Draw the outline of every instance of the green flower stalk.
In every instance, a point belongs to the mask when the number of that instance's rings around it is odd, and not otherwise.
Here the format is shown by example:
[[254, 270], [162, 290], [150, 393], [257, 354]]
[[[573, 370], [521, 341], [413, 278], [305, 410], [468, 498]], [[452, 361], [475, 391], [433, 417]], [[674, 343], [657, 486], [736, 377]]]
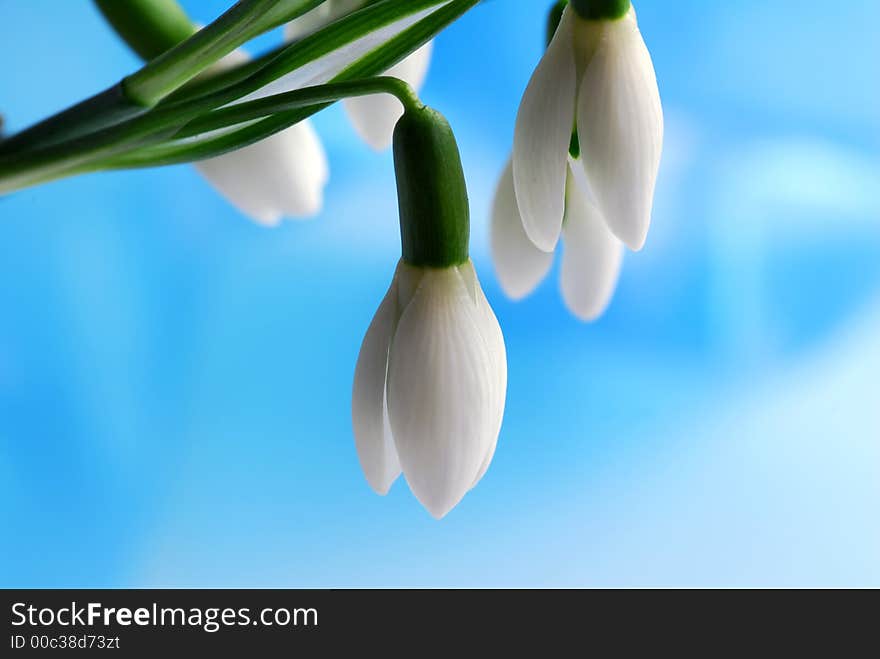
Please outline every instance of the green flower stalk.
[[[299, 218], [313, 216], [319, 212], [323, 204], [323, 190], [329, 178], [329, 163], [318, 135], [308, 118], [266, 139], [238, 150], [196, 163], [196, 168], [214, 189], [245, 216], [263, 226], [278, 226], [283, 218]], [[160, 56], [197, 32], [198, 28], [189, 18], [176, 0], [136, 0], [127, 3], [116, 0], [93, 0], [119, 35], [134, 51], [147, 60]], [[210, 75], [248, 63], [252, 58], [242, 50], [236, 50], [226, 56], [204, 73]]]
[[242, 17], [242, 9], [260, 7], [258, 0], [243, 0], [221, 18], [106, 91], [0, 142], [0, 194], [68, 176], [114, 168], [159, 166], [210, 158], [248, 146], [297, 124], [341, 97], [266, 116], [253, 123], [234, 126], [222, 133], [178, 139], [190, 123], [212, 111], [263, 89], [281, 77], [292, 75], [298, 85], [312, 84], [317, 98], [327, 98], [319, 89], [321, 80], [335, 82], [351, 81], [385, 72], [477, 4], [480, 0], [382, 0], [338, 21], [307, 38], [270, 53], [255, 62], [237, 66], [228, 75], [220, 74], [206, 83], [189, 85], [154, 107], [147, 108], [131, 99], [132, 80], [150, 80], [150, 70], [164, 78], [169, 62], [180, 58], [181, 68], [193, 67], [193, 42], [204, 44], [205, 35], [215, 34], [216, 45], [197, 59], [207, 67], [217, 62], [213, 55], [230, 43], [238, 43], [258, 28], [254, 24], [275, 26], [274, 21], [290, 18], [315, 5], [315, 1], [273, 0], [275, 9], [268, 15], [239, 28], [234, 40], [216, 26]]
[[469, 224], [469, 206], [465, 180], [457, 144], [451, 128], [443, 116], [435, 110], [423, 106], [415, 107], [407, 107], [394, 132], [394, 159], [397, 179], [403, 261], [413, 266], [442, 268], [461, 264], [468, 260]]
[[625, 16], [630, 9], [631, 5], [630, 0], [571, 0], [571, 5], [581, 18], [588, 20], [616, 20]]
[[[383, 151], [392, 145], [393, 132], [398, 120], [403, 115], [403, 109], [394, 97], [387, 95], [353, 98], [344, 100], [343, 106], [355, 130], [370, 147], [377, 151]], [[285, 37], [289, 40], [294, 41], [308, 36], [321, 27], [366, 6], [370, 0], [328, 0], [321, 6], [287, 25], [285, 29]], [[421, 88], [427, 75], [432, 53], [433, 41], [430, 41], [383, 73], [383, 75], [395, 77], [405, 81], [418, 92]]]

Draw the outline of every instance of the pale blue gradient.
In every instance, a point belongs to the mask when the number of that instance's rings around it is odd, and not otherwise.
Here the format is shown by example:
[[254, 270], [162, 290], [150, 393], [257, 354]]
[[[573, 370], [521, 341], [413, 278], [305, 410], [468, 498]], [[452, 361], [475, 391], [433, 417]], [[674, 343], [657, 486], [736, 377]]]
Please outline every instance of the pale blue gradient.
[[[517, 304], [503, 298], [487, 252], [487, 218], [496, 179], [508, 155], [518, 101], [542, 49], [545, 0], [496, 0], [478, 8], [439, 38], [424, 98], [447, 114], [458, 135], [472, 195], [474, 260], [506, 335], [510, 376], [507, 411], [497, 454], [485, 480], [441, 523], [430, 518], [400, 480], [385, 499], [372, 494], [360, 472], [350, 429], [350, 386], [360, 340], [389, 282], [399, 250], [391, 154], [374, 154], [358, 141], [339, 107], [316, 118], [333, 167], [321, 217], [266, 231], [225, 205], [190, 167], [88, 176], [0, 198], [0, 586], [301, 586], [880, 585], [880, 101], [880, 3], [639, 1], [639, 20], [656, 65], [667, 118], [667, 138], [651, 233], [644, 251], [628, 255], [617, 295], [602, 321], [585, 326], [564, 312], [555, 271], [533, 296]], [[110, 84], [137, 66], [86, 1], [0, 0], [0, 110], [13, 130]], [[228, 2], [186, 1], [199, 21], [210, 21]]]

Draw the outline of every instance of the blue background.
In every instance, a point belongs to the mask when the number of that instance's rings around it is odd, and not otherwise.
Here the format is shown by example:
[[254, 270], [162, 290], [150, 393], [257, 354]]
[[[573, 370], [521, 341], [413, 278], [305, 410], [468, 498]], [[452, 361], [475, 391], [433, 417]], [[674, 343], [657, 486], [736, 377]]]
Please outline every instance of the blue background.
[[[585, 326], [566, 314], [554, 272], [533, 296], [516, 305], [502, 297], [487, 252], [487, 221], [494, 185], [509, 152], [518, 101], [541, 51], [547, 1], [503, 0], [480, 6], [439, 37], [424, 98], [447, 114], [459, 137], [473, 202], [473, 258], [507, 337], [510, 376], [507, 411], [497, 454], [485, 480], [441, 523], [430, 518], [400, 480], [386, 499], [372, 494], [359, 469], [350, 427], [350, 387], [360, 340], [388, 284], [399, 251], [392, 160], [360, 144], [338, 106], [316, 118], [331, 160], [332, 177], [321, 217], [267, 231], [238, 216], [190, 167], [86, 176], [0, 198], [0, 586], [535, 586], [880, 585], [880, 122], [880, 4], [752, 0], [730, 3], [640, 1], [638, 19], [655, 61], [666, 113], [667, 137], [651, 232], [644, 251], [627, 255], [618, 293], [602, 321]], [[87, 2], [0, 0], [0, 108], [13, 130], [111, 84], [137, 66]], [[211, 21], [229, 2], [191, 0], [184, 3], [201, 22]], [[280, 37], [264, 37], [255, 52]]]

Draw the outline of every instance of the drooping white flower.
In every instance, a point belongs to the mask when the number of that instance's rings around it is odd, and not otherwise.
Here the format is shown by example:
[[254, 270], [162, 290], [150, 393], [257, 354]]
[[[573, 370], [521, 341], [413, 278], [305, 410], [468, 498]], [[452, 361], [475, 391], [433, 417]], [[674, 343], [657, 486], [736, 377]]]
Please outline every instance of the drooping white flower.
[[276, 226], [285, 218], [311, 217], [320, 211], [323, 201], [323, 189], [330, 177], [325, 152], [316, 133], [308, 119], [257, 143], [230, 153], [199, 162], [195, 166], [214, 188], [241, 212], [256, 222], [268, 226]]
[[554, 249], [562, 231], [568, 173], [568, 156], [573, 127], [576, 123], [583, 169], [598, 210], [613, 234], [633, 250], [641, 249], [646, 239], [663, 141], [663, 114], [652, 60], [639, 31], [634, 10], [615, 20], [588, 20], [581, 18], [572, 6], [567, 6], [554, 35], [523, 96], [516, 123], [512, 171], [517, 202], [526, 234], [536, 246], [548, 253]]
[[507, 367], [504, 341], [498, 322], [483, 292], [471, 262], [445, 268], [417, 268], [401, 261], [388, 291], [367, 332], [360, 351], [354, 378], [352, 409], [354, 432], [359, 460], [370, 486], [384, 496], [402, 471], [417, 499], [438, 519], [446, 515], [483, 476], [493, 456], [502, 420], [506, 396]]
[[[560, 281], [563, 298], [568, 309], [576, 316], [585, 321], [592, 321], [602, 315], [610, 301], [618, 281], [622, 259], [623, 245], [609, 230], [588, 190], [580, 162], [569, 158], [565, 187], [564, 216], [562, 231], [563, 252]], [[508, 163], [498, 185], [493, 206], [491, 225], [491, 247], [493, 259], [501, 286], [507, 295], [513, 299], [525, 297], [544, 279], [553, 262], [553, 254], [542, 251], [534, 245], [525, 232], [514, 189], [512, 163]]]
[[[403, 113], [403, 109], [398, 99], [388, 94], [373, 95], [346, 99], [343, 103], [350, 120], [357, 133], [369, 146], [378, 151], [385, 150], [391, 145], [394, 127]], [[321, 5], [288, 24], [285, 29], [285, 38], [291, 41], [302, 38], [362, 7], [366, 4], [366, 0], [328, 0]], [[418, 92], [422, 87], [430, 64], [433, 42], [428, 42], [387, 71], [385, 75], [396, 77], [408, 83]]]
[[[329, 168], [325, 151], [310, 121], [306, 120], [247, 147], [196, 163], [196, 168], [219, 193], [241, 212], [256, 222], [268, 226], [278, 225], [284, 217], [308, 217], [320, 212], [323, 202], [323, 190], [329, 178]], [[235, 51], [217, 64], [222, 67], [232, 66], [248, 60], [248, 56], [243, 51]]]
[[[388, 93], [368, 96], [348, 98], [343, 103], [350, 121], [362, 139], [372, 148], [377, 151], [383, 151], [391, 145], [394, 128], [403, 111], [400, 101]], [[428, 42], [387, 71], [385, 75], [398, 78], [410, 84], [417, 92], [421, 90], [430, 64], [433, 42]]]

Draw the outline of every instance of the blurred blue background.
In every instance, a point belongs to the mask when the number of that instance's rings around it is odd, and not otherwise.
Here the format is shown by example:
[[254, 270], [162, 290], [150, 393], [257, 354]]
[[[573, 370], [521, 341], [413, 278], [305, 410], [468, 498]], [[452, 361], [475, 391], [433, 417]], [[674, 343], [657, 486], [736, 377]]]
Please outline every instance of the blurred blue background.
[[[487, 251], [487, 218], [496, 179], [508, 155], [518, 102], [541, 51], [547, 0], [503, 0], [480, 6], [439, 37], [424, 99], [446, 113], [459, 136], [473, 204], [473, 258], [506, 334], [510, 376], [507, 411], [495, 460], [483, 482], [441, 523], [431, 519], [400, 480], [386, 499], [372, 494], [360, 471], [350, 430], [350, 388], [359, 343], [392, 275], [399, 248], [391, 155], [373, 153], [358, 140], [338, 106], [316, 118], [333, 167], [321, 216], [268, 231], [237, 215], [190, 167], [86, 176], [0, 198], [0, 586], [880, 586], [880, 40], [880, 2], [745, 1], [732, 3], [638, 1], [640, 26], [654, 58], [666, 112], [667, 134], [651, 234], [643, 252], [627, 255], [619, 290], [605, 318], [584, 326], [564, 312], [554, 273], [533, 296], [516, 305], [503, 298]], [[137, 65], [87, 2], [0, 0], [0, 109], [12, 131], [116, 81]], [[207, 23], [230, 3], [223, 0], [186, 0], [193, 17]], [[275, 33], [258, 42], [255, 53], [280, 38]]]

